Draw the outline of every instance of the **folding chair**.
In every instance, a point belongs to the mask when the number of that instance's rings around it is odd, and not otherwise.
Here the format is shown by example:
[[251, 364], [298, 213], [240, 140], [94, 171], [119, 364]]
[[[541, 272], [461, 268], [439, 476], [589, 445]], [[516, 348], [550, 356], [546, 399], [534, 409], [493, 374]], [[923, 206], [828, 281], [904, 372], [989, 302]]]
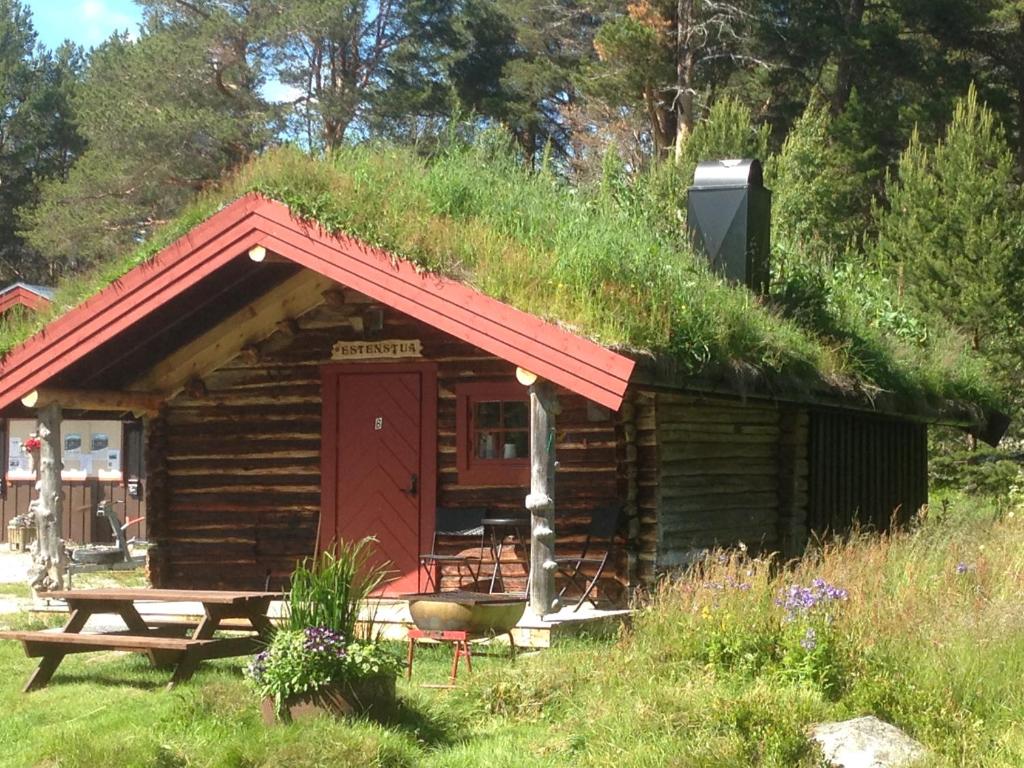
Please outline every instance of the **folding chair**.
[[[428, 591], [441, 592], [442, 569], [447, 565], [454, 568], [461, 582], [465, 568], [475, 587], [479, 582], [484, 550], [484, 528], [481, 522], [487, 511], [482, 508], [437, 508], [435, 519], [435, 526], [430, 553], [419, 554], [420, 567], [426, 571]], [[438, 551], [439, 543], [447, 552], [459, 547], [464, 551], [455, 554], [443, 554]], [[476, 554], [464, 554], [465, 548], [475, 548]]]
[[[619, 530], [621, 519], [621, 511], [617, 506], [592, 510], [586, 535], [580, 554], [571, 556], [556, 556], [554, 560], [558, 566], [557, 575], [564, 577], [566, 581], [558, 595], [560, 602], [570, 587], [575, 587], [581, 594], [573, 610], [577, 612], [584, 602], [587, 602], [603, 574], [616, 548], [616, 536]], [[583, 570], [588, 567], [595, 567], [595, 572], [589, 579]]]

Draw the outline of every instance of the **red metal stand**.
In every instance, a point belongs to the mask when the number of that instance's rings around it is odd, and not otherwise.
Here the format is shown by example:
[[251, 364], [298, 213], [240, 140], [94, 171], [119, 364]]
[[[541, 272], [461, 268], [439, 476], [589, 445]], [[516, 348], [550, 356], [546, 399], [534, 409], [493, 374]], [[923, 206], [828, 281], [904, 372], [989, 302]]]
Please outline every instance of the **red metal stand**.
[[[449, 682], [446, 687], [454, 687], [456, 681], [460, 659], [465, 658], [467, 671], [472, 674], [472, 661], [471, 642], [492, 639], [493, 635], [487, 634], [476, 634], [465, 631], [450, 630], [444, 631], [421, 630], [416, 628], [409, 628], [408, 633], [407, 678], [411, 681], [416, 644], [418, 640], [423, 639], [439, 642], [451, 642], [453, 646], [453, 658]], [[511, 658], [514, 662], [516, 655], [516, 648], [512, 632], [508, 631]]]

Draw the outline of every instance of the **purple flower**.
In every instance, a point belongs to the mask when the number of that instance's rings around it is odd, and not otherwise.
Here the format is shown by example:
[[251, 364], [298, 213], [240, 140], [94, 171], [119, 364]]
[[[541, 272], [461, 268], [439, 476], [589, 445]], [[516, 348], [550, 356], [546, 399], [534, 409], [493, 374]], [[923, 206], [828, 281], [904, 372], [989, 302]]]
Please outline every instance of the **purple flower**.
[[320, 627], [309, 627], [304, 630], [305, 636], [304, 649], [312, 653], [319, 653], [328, 654], [342, 659], [346, 654], [346, 643], [344, 637], [338, 632], [328, 627]]
[[967, 564], [963, 562], [959, 562], [956, 566], [955, 571], [959, 576], [965, 574], [971, 570], [971, 567]]
[[848, 596], [847, 590], [832, 585], [819, 578], [813, 580], [811, 586], [807, 587], [797, 584], [789, 586], [775, 602], [785, 609], [787, 620], [794, 620], [797, 616], [806, 614], [822, 606], [832, 602], [846, 600]]

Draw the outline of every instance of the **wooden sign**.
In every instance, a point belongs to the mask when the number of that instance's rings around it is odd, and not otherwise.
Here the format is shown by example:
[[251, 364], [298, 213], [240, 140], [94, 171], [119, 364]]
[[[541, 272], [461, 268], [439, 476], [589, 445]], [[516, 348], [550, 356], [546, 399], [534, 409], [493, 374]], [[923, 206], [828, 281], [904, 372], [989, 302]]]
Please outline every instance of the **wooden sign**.
[[388, 340], [358, 341], [339, 341], [332, 348], [332, 360], [348, 360], [392, 358], [422, 357], [422, 345], [420, 340], [392, 339]]

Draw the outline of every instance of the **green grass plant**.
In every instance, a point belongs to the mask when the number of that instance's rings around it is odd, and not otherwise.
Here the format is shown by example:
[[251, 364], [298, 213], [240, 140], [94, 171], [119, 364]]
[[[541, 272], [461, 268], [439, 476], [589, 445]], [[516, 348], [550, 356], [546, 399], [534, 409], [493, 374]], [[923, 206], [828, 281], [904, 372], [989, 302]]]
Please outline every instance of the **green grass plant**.
[[373, 610], [359, 618], [362, 607], [374, 602], [371, 597], [387, 580], [389, 573], [388, 565], [375, 562], [376, 539], [369, 537], [356, 541], [337, 541], [314, 557], [299, 563], [292, 573], [289, 592], [284, 603], [284, 614], [288, 628], [299, 632], [310, 627], [326, 627], [339, 633], [348, 640], [373, 640]]
[[[494, 297], [568, 327], [604, 344], [655, 356], [670, 374], [746, 377], [756, 373], [804, 388], [875, 392], [884, 389], [923, 401], [955, 397], [995, 406], [1003, 401], [979, 359], [936, 318], [928, 334], [895, 332], [885, 288], [847, 277], [780, 288], [779, 303], [726, 284], [692, 254], [681, 222], [651, 218], [628, 189], [610, 190], [607, 185], [573, 187], [545, 172], [529, 172], [486, 138], [471, 147], [454, 146], [428, 160], [409, 149], [380, 145], [342, 148], [326, 158], [313, 158], [291, 147], [268, 152], [194, 205], [138, 249], [60, 285], [50, 314], [15, 318], [0, 329], [0, 350], [7, 350], [53, 316], [60, 314], [148, 258], [231, 200], [252, 190], [288, 204], [295, 214], [332, 232], [352, 235], [410, 261], [425, 271], [457, 278]], [[909, 325], [900, 309], [898, 327]]]
[[[473, 676], [463, 674], [456, 690], [421, 688], [446, 679], [451, 657], [449, 646], [419, 648], [413, 683], [399, 682], [400, 708], [386, 722], [317, 720], [268, 729], [259, 722], [255, 697], [242, 678], [243, 660], [224, 660], [203, 666], [192, 682], [165, 693], [166, 672], [151, 669], [141, 657], [97, 653], [68, 657], [48, 688], [25, 696], [18, 691], [34, 664], [14, 643], [0, 643], [0, 767], [59, 766], [74, 768], [99, 765], [216, 767], [365, 765], [453, 768], [476, 766], [741, 767], [813, 768], [821, 764], [805, 733], [816, 722], [874, 714], [908, 731], [931, 751], [924, 766], [1010, 768], [1024, 764], [1024, 622], [1019, 605], [1024, 576], [1024, 521], [1019, 500], [957, 496], [938, 501], [912, 529], [884, 537], [861, 532], [844, 541], [821, 543], [800, 560], [787, 564], [715, 552], [701, 568], [663, 584], [635, 616], [631, 627], [612, 640], [580, 637], [510, 663], [501, 649], [475, 658]], [[794, 585], [812, 585], [817, 578], [847, 591], [844, 598], [825, 602], [828, 610], [789, 621], [777, 601]], [[806, 621], [818, 621], [818, 646], [805, 649]]]

